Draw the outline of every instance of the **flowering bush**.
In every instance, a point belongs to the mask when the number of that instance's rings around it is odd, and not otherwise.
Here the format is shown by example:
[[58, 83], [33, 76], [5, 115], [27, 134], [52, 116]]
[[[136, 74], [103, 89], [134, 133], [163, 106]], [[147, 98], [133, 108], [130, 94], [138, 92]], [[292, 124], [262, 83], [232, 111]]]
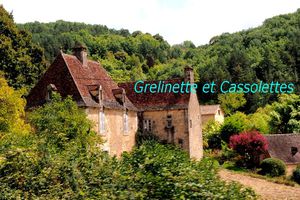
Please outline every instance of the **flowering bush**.
[[259, 156], [264, 153], [267, 149], [267, 142], [264, 136], [257, 131], [250, 131], [248, 132], [244, 132], [238, 135], [234, 135], [230, 137], [230, 141], [229, 146], [234, 150], [240, 155], [241, 155], [245, 165], [249, 168], [256, 167], [259, 165]]

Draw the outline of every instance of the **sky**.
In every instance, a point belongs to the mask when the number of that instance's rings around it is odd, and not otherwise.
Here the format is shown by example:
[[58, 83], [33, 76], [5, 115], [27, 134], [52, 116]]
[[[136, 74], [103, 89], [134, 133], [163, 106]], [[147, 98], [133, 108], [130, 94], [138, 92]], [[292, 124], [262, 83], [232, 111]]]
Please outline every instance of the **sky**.
[[145, 33], [159, 34], [171, 44], [179, 44], [186, 40], [190, 40], [196, 45], [207, 44], [212, 37], [227, 32], [231, 33], [261, 25], [265, 19], [281, 14], [295, 12], [300, 6], [300, 0], [0, 0], [0, 4], [3, 4], [5, 9], [10, 12], [13, 11], [15, 22], [20, 23], [37, 21], [42, 22], [52, 22], [58, 20], [81, 22], [92, 24], [100, 24], [108, 26], [110, 28], [120, 29], [122, 28], [127, 29], [131, 32], [139, 30]]

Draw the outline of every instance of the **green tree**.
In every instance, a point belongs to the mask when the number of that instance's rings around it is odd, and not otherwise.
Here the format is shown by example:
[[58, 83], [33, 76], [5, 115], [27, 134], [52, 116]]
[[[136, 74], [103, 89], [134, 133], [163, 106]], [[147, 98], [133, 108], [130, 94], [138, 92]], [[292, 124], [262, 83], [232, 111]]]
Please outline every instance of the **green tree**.
[[17, 91], [8, 85], [6, 81], [0, 73], [0, 140], [2, 140], [4, 136], [5, 135], [10, 133], [13, 134], [28, 133], [30, 128], [28, 124], [26, 124], [24, 120], [25, 114], [24, 108], [25, 106], [25, 101], [22, 97], [24, 91], [20, 90]]
[[269, 114], [271, 111], [270, 106], [267, 106], [263, 108], [259, 108], [255, 113], [248, 115], [249, 121], [250, 121], [250, 125], [251, 129], [256, 130], [264, 134], [269, 134], [271, 131], [270, 122], [271, 118]]
[[25, 31], [20, 31], [14, 23], [12, 15], [5, 10], [1, 4], [0, 6], [0, 70], [3, 71], [6, 78], [9, 84], [15, 88], [28, 87], [32, 86], [39, 78], [41, 74], [45, 68], [45, 61], [42, 49], [36, 45], [31, 41], [31, 36]]
[[83, 110], [79, 109], [75, 102], [74, 102], [70, 96], [63, 100], [62, 99], [59, 94], [54, 93], [50, 103], [46, 104], [42, 107], [38, 108], [32, 112], [29, 116], [29, 122], [33, 125], [36, 130], [36, 134], [40, 137], [45, 139], [45, 144], [50, 144], [51, 146], [55, 146], [59, 149], [65, 148], [65, 146], [69, 146], [71, 142], [79, 142], [83, 144], [87, 142], [87, 140], [90, 136], [95, 134], [92, 130], [92, 123], [87, 119], [86, 115]]
[[232, 114], [244, 105], [246, 104], [246, 100], [243, 93], [229, 93], [225, 94], [220, 94], [218, 98], [220, 103], [221, 107], [226, 115], [230, 115]]
[[300, 132], [300, 96], [295, 94], [284, 94], [279, 96], [279, 98], [278, 102], [274, 102], [271, 106], [272, 110], [270, 114], [271, 118], [270, 125], [271, 123], [272, 131], [275, 133], [287, 133]]

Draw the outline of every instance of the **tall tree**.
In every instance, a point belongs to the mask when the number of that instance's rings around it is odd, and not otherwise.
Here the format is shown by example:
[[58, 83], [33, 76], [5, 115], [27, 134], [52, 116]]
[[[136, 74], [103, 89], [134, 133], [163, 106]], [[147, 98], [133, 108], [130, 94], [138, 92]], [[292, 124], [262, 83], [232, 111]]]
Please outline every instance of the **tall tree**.
[[33, 43], [32, 43], [30, 34], [25, 31], [19, 30], [15, 24], [13, 20], [13, 16], [4, 9], [2, 5], [0, 5], [0, 71], [3, 71], [6, 78], [9, 84], [15, 88], [28, 87], [32, 86], [38, 79], [45, 68], [45, 61], [43, 52], [42, 48], [39, 47]]

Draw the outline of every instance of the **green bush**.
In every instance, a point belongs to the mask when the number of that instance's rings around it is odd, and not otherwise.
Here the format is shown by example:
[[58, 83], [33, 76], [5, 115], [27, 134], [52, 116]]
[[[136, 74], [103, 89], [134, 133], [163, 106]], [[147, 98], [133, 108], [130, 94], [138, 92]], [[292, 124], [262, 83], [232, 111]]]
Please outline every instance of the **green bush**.
[[264, 160], [263, 160], [260, 167], [261, 167], [261, 173], [264, 175], [268, 175], [272, 177], [281, 176], [281, 175], [285, 175], [286, 171], [286, 167], [283, 161], [282, 161], [278, 159], [272, 158], [268, 158]]
[[51, 101], [43, 106], [36, 109], [31, 113], [29, 115], [29, 122], [32, 124], [36, 131], [37, 136], [44, 139], [45, 143], [46, 144], [54, 147], [53, 150], [60, 150], [64, 148], [68, 145], [73, 142], [82, 142], [82, 145], [88, 139], [90, 135], [95, 135], [92, 130], [92, 123], [88, 120], [84, 111], [80, 109], [70, 96], [63, 100], [59, 94], [53, 93]]
[[216, 176], [217, 172], [217, 167], [215, 162], [205, 159], [200, 162], [191, 161], [186, 153], [176, 147], [169, 145], [164, 145], [151, 141], [145, 141], [141, 146], [130, 153], [125, 153], [120, 161], [105, 155], [99, 151], [84, 151], [75, 146], [69, 148], [58, 154], [52, 154], [51, 157], [45, 157], [37, 156], [42, 153], [36, 150], [28, 151], [24, 150], [5, 154], [5, 161], [0, 164], [0, 189], [3, 199], [85, 199], [255, 199], [256, 197], [253, 191], [238, 184], [232, 183], [228, 184], [221, 180]]
[[229, 138], [233, 135], [238, 134], [248, 129], [249, 122], [246, 115], [244, 113], [238, 112], [226, 118], [222, 126], [220, 131], [222, 140], [223, 140], [228, 143], [229, 142]]
[[256, 197], [252, 190], [244, 188], [237, 184], [227, 184], [219, 179], [217, 175], [217, 163], [208, 159], [204, 159], [200, 162], [191, 161], [187, 153], [178, 148], [171, 145], [164, 145], [151, 141], [145, 141], [141, 146], [129, 154], [124, 154], [122, 158], [121, 165], [124, 170], [123, 172], [126, 188], [123, 188], [127, 191], [132, 191], [136, 195], [135, 198], [146, 199], [255, 199]]
[[145, 141], [150, 141], [148, 140], [152, 141], [150, 140], [156, 141], [158, 142], [159, 140], [157, 136], [156, 136], [151, 132], [143, 132], [142, 130], [138, 130], [135, 137], [136, 145], [138, 146], [142, 145]]
[[300, 168], [298, 167], [293, 171], [292, 178], [293, 180], [299, 184], [300, 184]]
[[211, 120], [207, 122], [203, 128], [202, 132], [203, 138], [203, 145], [204, 149], [221, 149], [221, 142], [220, 131], [220, 127], [221, 127], [219, 123], [214, 120]]

